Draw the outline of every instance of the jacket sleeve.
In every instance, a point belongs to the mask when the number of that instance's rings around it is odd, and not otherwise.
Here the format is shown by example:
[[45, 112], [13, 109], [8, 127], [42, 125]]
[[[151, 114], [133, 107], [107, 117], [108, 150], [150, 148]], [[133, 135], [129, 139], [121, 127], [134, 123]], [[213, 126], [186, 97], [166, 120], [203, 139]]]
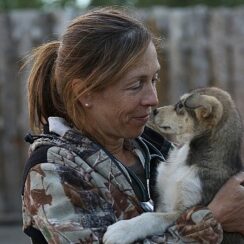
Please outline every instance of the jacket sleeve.
[[49, 163], [42, 163], [35, 166], [30, 170], [26, 179], [23, 197], [24, 229], [31, 225], [40, 230], [48, 243], [100, 243], [107, 226], [115, 222], [115, 216], [111, 204], [106, 201], [99, 195], [99, 191], [95, 188], [78, 172], [62, 165]]
[[163, 235], [153, 236], [143, 241], [143, 243], [152, 243], [157, 244], [155, 243], [174, 244], [183, 244], [187, 243], [196, 244], [202, 243], [211, 244], [220, 244], [223, 239], [223, 231], [221, 225], [216, 220], [209, 209], [201, 206], [197, 206], [190, 209], [183, 213], [178, 219], [174, 225], [170, 227]]

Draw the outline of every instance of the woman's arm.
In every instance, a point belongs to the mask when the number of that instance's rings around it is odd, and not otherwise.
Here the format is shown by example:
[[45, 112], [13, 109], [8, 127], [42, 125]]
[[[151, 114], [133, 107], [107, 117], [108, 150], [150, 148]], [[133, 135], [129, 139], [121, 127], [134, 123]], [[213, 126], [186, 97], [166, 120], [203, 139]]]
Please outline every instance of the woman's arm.
[[228, 180], [225, 185], [221, 188], [212, 201], [208, 206], [208, 207], [212, 212], [215, 217], [221, 224], [224, 230], [228, 232], [238, 232], [244, 235], [244, 172], [241, 172]]
[[113, 223], [116, 219], [111, 204], [107, 202], [99, 195], [99, 191], [90, 184], [85, 181], [82, 175], [68, 167], [61, 165], [49, 163], [43, 163], [37, 165], [30, 170], [26, 180], [23, 199], [24, 229], [31, 225], [41, 231], [48, 243], [100, 243], [107, 226]]

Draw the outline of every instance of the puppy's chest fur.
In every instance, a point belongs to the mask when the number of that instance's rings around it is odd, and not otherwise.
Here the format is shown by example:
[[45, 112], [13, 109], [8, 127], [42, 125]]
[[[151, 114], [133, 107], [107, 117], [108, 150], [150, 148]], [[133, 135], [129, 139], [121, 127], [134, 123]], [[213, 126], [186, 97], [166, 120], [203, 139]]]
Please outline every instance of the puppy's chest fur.
[[198, 204], [201, 200], [202, 188], [200, 179], [198, 175], [198, 169], [196, 165], [187, 166], [187, 159], [190, 149], [189, 144], [185, 144], [182, 148], [176, 148], [172, 149], [166, 162], [161, 162], [158, 168], [157, 183], [156, 185], [159, 195], [157, 211], [164, 212], [178, 211], [182, 211], [194, 205]]

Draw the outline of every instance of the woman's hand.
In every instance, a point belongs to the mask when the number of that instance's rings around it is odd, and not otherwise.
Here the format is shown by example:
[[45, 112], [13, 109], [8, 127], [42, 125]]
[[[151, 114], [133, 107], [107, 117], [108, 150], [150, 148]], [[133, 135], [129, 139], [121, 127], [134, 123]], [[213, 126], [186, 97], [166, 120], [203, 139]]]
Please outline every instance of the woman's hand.
[[[181, 215], [176, 222], [176, 225], [171, 228], [171, 234], [175, 227], [183, 241], [182, 243], [188, 242], [191, 243], [197, 243], [216, 244], [220, 244], [223, 239], [223, 231], [221, 226], [214, 217], [211, 211], [205, 207], [199, 206], [198, 208], [197, 206], [188, 210]], [[193, 242], [194, 239], [197, 242]]]
[[212, 212], [216, 220], [220, 222], [224, 231], [231, 232], [238, 232], [244, 235], [244, 172], [242, 172], [230, 178], [225, 184], [219, 191], [211, 202], [208, 207]]

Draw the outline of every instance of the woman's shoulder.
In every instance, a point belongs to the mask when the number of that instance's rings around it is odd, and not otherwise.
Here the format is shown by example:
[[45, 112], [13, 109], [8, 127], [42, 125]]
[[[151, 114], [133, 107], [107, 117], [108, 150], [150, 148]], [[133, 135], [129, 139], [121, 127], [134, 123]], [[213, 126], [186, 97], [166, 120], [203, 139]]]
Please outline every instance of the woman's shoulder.
[[[64, 173], [61, 178], [67, 177], [70, 178], [75, 177], [76, 173], [80, 176], [77, 170], [81, 167], [85, 169], [89, 167], [83, 157], [82, 149], [77, 147], [79, 146], [70, 140], [69, 140], [54, 134], [43, 134], [41, 135], [29, 135], [28, 140], [30, 144], [29, 155], [25, 163], [22, 176], [22, 195], [24, 192], [24, 188], [26, 180], [30, 172], [51, 172], [51, 171], [55, 172]], [[48, 174], [49, 176], [54, 174]]]

